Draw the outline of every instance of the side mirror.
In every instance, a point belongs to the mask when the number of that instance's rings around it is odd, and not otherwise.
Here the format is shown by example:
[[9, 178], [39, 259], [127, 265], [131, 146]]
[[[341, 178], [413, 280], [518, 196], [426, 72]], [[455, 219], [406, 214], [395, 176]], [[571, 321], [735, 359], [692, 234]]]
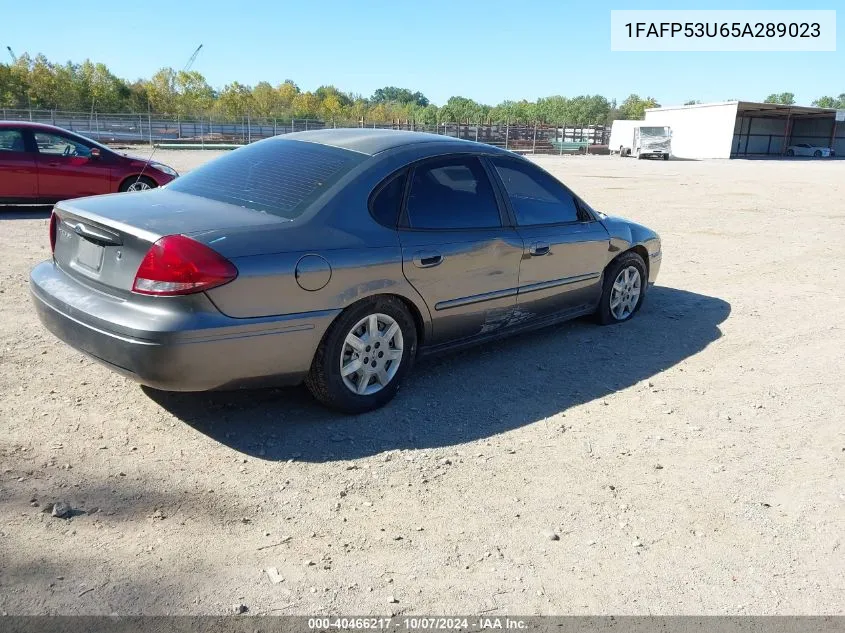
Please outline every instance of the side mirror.
[[95, 147], [96, 148], [91, 148], [90, 153], [90, 158], [94, 159], [98, 159], [101, 157], [101, 153], [100, 149]]

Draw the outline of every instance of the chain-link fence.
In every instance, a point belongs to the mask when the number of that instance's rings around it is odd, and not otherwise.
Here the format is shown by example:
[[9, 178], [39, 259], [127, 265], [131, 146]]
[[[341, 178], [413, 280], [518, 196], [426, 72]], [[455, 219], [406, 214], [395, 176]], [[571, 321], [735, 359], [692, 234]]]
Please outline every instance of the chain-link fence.
[[554, 154], [581, 152], [604, 153], [609, 137], [609, 127], [601, 125], [573, 125], [562, 122], [558, 125], [538, 124], [531, 125], [503, 123], [493, 124], [474, 124], [444, 123], [429, 125], [408, 121], [380, 122], [360, 121], [326, 121], [311, 119], [254, 118], [247, 116], [238, 119], [220, 120], [213, 117], [184, 119], [176, 116], [152, 114], [79, 113], [48, 110], [26, 110], [0, 109], [0, 117], [4, 120], [24, 120], [54, 125], [105, 143], [136, 144], [170, 143], [175, 144], [243, 144], [281, 134], [334, 127], [358, 127], [420, 131], [481, 142], [521, 153]]

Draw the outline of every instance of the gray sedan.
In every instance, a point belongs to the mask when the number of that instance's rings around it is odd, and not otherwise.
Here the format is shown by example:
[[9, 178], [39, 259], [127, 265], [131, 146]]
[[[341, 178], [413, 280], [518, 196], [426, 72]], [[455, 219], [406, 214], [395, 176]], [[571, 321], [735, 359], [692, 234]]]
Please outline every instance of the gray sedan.
[[60, 202], [54, 209], [49, 226], [53, 257], [32, 269], [30, 287], [41, 322], [60, 339], [124, 375], [156, 389], [186, 391], [305, 382], [319, 402], [349, 413], [381, 407], [393, 397], [418, 356], [470, 345], [592, 313], [603, 325], [627, 321], [637, 312], [661, 265], [661, 245], [657, 234], [641, 225], [599, 213], [549, 174], [523, 158], [495, 147], [416, 132], [342, 129], [291, 134], [255, 143], [208, 163], [160, 189], [130, 195], [116, 194]]

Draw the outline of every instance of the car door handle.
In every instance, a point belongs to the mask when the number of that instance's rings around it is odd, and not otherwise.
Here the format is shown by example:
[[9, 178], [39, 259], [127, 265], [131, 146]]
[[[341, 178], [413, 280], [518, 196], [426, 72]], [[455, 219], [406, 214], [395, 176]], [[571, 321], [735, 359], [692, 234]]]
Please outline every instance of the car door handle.
[[530, 245], [529, 252], [531, 256], [542, 256], [548, 254], [550, 251], [550, 244], [543, 242], [536, 242]]
[[415, 253], [413, 260], [415, 265], [419, 268], [427, 268], [439, 265], [444, 259], [442, 255], [438, 253], [428, 251], [422, 252], [423, 251]]
[[48, 166], [52, 167], [56, 167], [60, 166], [60, 163], [55, 162], [52, 162], [48, 163]]

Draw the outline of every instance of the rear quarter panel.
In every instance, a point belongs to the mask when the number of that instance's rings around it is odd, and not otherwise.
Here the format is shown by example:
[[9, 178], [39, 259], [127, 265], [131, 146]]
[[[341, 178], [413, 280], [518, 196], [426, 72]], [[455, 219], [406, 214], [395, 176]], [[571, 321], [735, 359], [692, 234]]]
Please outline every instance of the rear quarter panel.
[[[406, 279], [402, 271], [402, 255], [397, 230], [379, 225], [371, 216], [368, 207], [369, 194], [386, 177], [403, 166], [403, 159], [369, 160], [356, 168], [318, 199], [304, 215], [291, 222], [266, 227], [210, 231], [190, 237], [208, 244], [230, 259], [238, 269], [239, 277], [231, 283], [209, 291], [208, 295], [221, 312], [236, 319], [343, 309], [363, 299], [382, 294], [394, 294], [404, 299], [414, 307], [423, 325], [423, 336], [427, 338], [431, 327], [431, 316], [423, 299]], [[323, 258], [331, 269], [327, 284], [316, 290], [305, 290], [297, 280], [297, 265], [308, 255]]]

